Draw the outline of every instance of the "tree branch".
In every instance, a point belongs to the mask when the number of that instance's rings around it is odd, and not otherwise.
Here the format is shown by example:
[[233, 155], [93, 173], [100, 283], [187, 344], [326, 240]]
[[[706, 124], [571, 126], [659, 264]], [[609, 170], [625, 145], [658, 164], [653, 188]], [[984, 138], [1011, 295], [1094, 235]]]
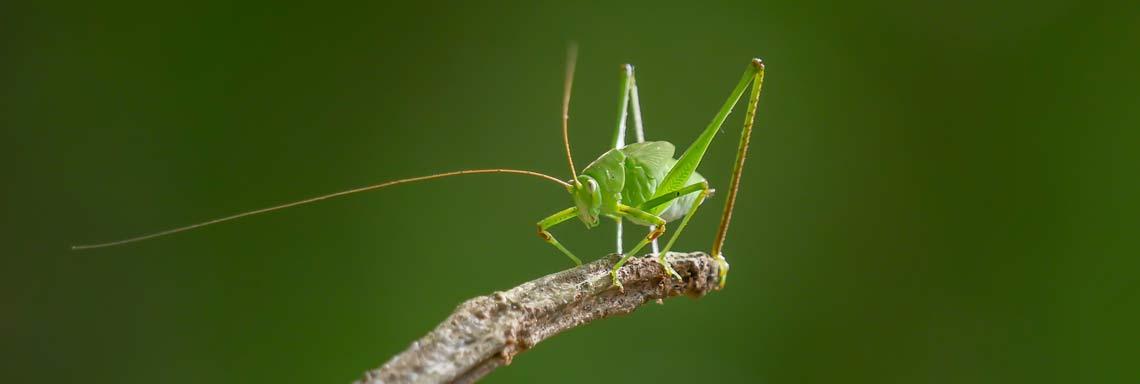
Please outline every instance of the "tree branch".
[[611, 287], [610, 269], [618, 257], [614, 255], [571, 269], [551, 274], [523, 284], [509, 290], [471, 299], [462, 304], [443, 322], [428, 334], [378, 368], [368, 371], [358, 383], [473, 383], [500, 366], [509, 364], [514, 356], [531, 348], [541, 341], [564, 331], [597, 319], [630, 313], [646, 302], [684, 294], [696, 298], [718, 288], [719, 264], [704, 253], [667, 253], [667, 260], [682, 277], [682, 281], [667, 279], [659, 263], [652, 257], [632, 258], [618, 274], [625, 288], [623, 292]]

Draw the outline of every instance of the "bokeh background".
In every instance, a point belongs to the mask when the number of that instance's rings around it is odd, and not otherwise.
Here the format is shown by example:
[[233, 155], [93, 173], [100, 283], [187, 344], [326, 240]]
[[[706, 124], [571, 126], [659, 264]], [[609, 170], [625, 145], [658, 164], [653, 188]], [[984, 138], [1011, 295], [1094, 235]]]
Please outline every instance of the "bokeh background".
[[[0, 111], [4, 214], [0, 298], [0, 382], [152, 383], [350, 382], [430, 330], [461, 301], [571, 266], [567, 259], [533, 235], [533, 222], [571, 203], [565, 192], [537, 179], [499, 175], [454, 178], [339, 199], [128, 246], [85, 252], [67, 251], [72, 244], [111, 240], [384, 180], [466, 168], [511, 166], [565, 176], [558, 121], [565, 47], [573, 39], [582, 47], [572, 109], [572, 145], [580, 166], [605, 150], [615, 122], [619, 64], [636, 64], [648, 134], [686, 147], [712, 116], [752, 57], [764, 57], [768, 71], [746, 176], [726, 252], [733, 267], [728, 289], [698, 300], [678, 299], [558, 335], [487, 378], [487, 382], [729, 382], [814, 383], [1137, 382], [1140, 378], [1138, 188], [1140, 7], [1124, 2], [1048, 1], [1026, 2], [746, 2], [686, 5], [646, 2], [463, 4], [421, 3], [39, 2], [0, 5]], [[737, 113], [714, 143], [700, 170], [720, 189], [727, 181], [742, 117]], [[572, 221], [554, 232], [577, 253], [592, 260], [612, 250], [612, 224], [590, 231]], [[723, 197], [695, 219], [677, 249], [708, 250]]]

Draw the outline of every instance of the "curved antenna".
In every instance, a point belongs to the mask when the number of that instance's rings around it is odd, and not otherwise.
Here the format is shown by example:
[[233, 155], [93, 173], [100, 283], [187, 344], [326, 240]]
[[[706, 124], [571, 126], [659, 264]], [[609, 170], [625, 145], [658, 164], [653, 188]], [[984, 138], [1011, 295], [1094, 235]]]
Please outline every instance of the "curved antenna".
[[568, 47], [566, 72], [564, 86], [564, 95], [562, 105], [562, 131], [564, 144], [567, 158], [571, 172], [571, 178], [577, 178], [575, 166], [572, 158], [568, 134], [569, 107], [571, 92], [577, 57], [577, 44], [572, 42]]
[[131, 243], [190, 230], [210, 225], [233, 220], [244, 217], [260, 214], [346, 195], [373, 190], [395, 185], [459, 175], [494, 173], [506, 173], [528, 175], [547, 179], [569, 188], [570, 184], [551, 176], [537, 172], [511, 169], [476, 169], [474, 170], [462, 170], [396, 180], [323, 195], [270, 207], [240, 213], [203, 222], [117, 241], [95, 244], [71, 246], [71, 250], [81, 250], [108, 247]]

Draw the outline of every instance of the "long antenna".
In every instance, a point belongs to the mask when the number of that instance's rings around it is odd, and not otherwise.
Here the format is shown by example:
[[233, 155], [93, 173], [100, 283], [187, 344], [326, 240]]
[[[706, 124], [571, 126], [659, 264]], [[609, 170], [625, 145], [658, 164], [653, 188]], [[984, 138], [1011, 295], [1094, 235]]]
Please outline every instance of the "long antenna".
[[[711, 250], [714, 257], [721, 257], [721, 252], [733, 210], [747, 153], [754, 120], [756, 113], [764, 75], [764, 63], [758, 58], [752, 60], [752, 65], [757, 66], [757, 72], [754, 76], [749, 102], [744, 121], [742, 136], [736, 158], [732, 177], [721, 221]], [[723, 287], [726, 270], [721, 268], [721, 284]]]
[[529, 175], [547, 179], [569, 188], [570, 184], [551, 176], [537, 172], [511, 169], [476, 169], [455, 171], [417, 177], [395, 180], [373, 185], [361, 187], [314, 197], [270, 207], [249, 211], [177, 228], [117, 241], [95, 244], [71, 246], [72, 251], [107, 247], [131, 243], [181, 232], [249, 216], [260, 214], [327, 199], [386, 187], [401, 184], [453, 176], [471, 174], [502, 173]]
[[564, 96], [562, 104], [562, 130], [563, 138], [566, 154], [571, 172], [571, 178], [576, 178], [577, 174], [572, 157], [568, 135], [569, 106], [574, 75], [577, 57], [577, 44], [571, 42], [568, 48], [566, 73], [564, 85]]

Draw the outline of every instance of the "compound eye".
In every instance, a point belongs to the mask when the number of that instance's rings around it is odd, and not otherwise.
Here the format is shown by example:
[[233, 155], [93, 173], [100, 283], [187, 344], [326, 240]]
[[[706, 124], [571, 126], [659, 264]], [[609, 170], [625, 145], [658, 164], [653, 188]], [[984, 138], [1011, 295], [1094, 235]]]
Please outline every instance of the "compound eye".
[[587, 186], [589, 191], [591, 192], [595, 192], [598, 188], [598, 186], [595, 180], [591, 179], [588, 182]]

